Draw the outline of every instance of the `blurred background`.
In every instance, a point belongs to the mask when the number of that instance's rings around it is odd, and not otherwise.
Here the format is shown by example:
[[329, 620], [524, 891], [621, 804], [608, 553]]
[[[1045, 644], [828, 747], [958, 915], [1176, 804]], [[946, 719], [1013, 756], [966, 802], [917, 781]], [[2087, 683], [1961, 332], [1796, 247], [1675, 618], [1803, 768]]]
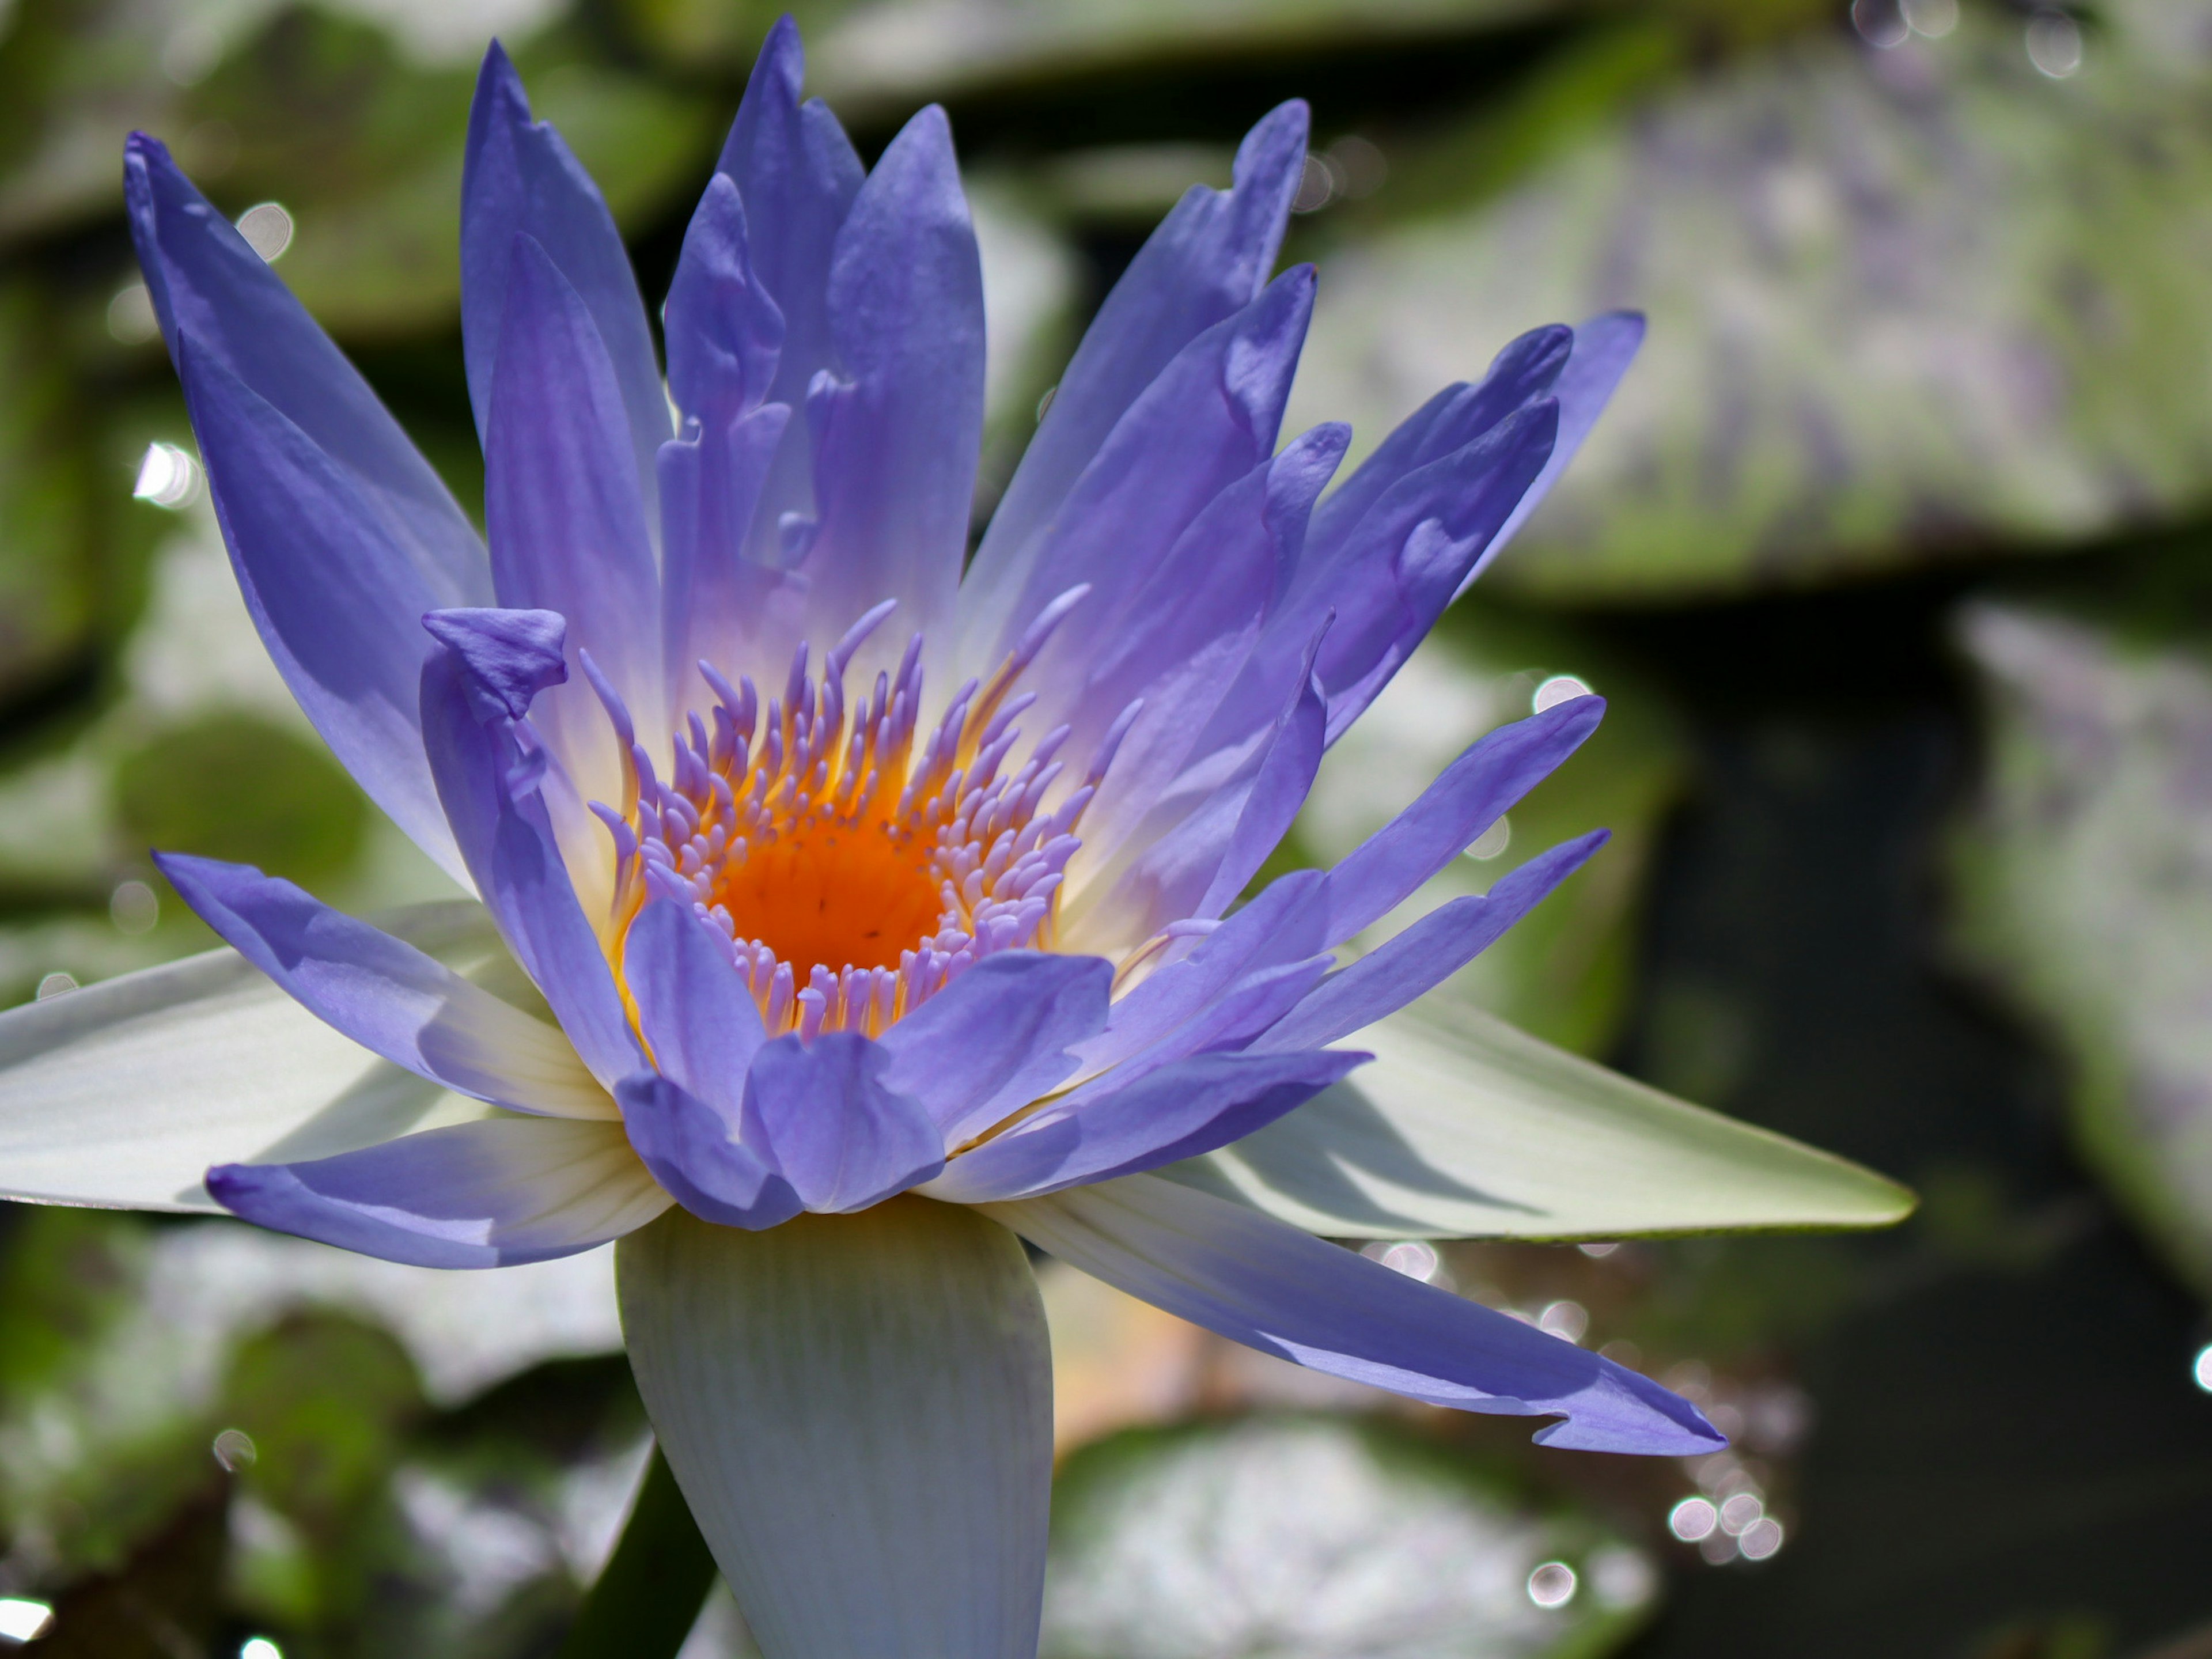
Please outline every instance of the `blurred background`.
[[[1224, 185], [1237, 134], [1283, 97], [1310, 99], [1316, 132], [1285, 257], [1319, 262], [1322, 295], [1291, 420], [1352, 419], [1360, 447], [1527, 326], [1626, 305], [1650, 313], [1647, 350], [1565, 483], [1330, 761], [1290, 857], [1337, 857], [1482, 731], [1584, 684], [1612, 699], [1600, 736], [1395, 921], [1598, 823], [1613, 843], [1528, 922], [1443, 990], [1696, 1101], [1840, 1151], [1915, 1185], [1924, 1206], [1893, 1234], [1557, 1246], [1372, 1245], [1386, 1261], [1635, 1364], [1702, 1402], [1737, 1449], [1685, 1465], [1534, 1450], [1522, 1425], [1421, 1410], [1259, 1358], [1047, 1263], [1062, 1453], [1045, 1642], [1049, 1659], [1686, 1659], [1693, 1655], [1983, 1659], [2193, 1659], [2212, 1647], [2212, 1], [1653, 0], [820, 0], [803, 5], [811, 76], [871, 156], [921, 103], [947, 105], [970, 173], [993, 336], [981, 525], [1089, 313], [1158, 217], [1193, 179]], [[495, 31], [608, 195], [656, 301], [770, 9], [750, 0], [0, 0], [0, 1006], [210, 945], [143, 858], [151, 844], [256, 862], [354, 910], [434, 896], [441, 879], [353, 788], [289, 703], [238, 602], [121, 216], [121, 137], [155, 131], [346, 347], [473, 510], [482, 485], [460, 364], [455, 217], [472, 64]], [[647, 1453], [601, 1254], [493, 1275], [410, 1271], [227, 1224], [0, 1205], [0, 1643], [103, 1659], [550, 1659], [619, 1528]], [[684, 1659], [749, 1654], [734, 1606], [714, 1592]]]

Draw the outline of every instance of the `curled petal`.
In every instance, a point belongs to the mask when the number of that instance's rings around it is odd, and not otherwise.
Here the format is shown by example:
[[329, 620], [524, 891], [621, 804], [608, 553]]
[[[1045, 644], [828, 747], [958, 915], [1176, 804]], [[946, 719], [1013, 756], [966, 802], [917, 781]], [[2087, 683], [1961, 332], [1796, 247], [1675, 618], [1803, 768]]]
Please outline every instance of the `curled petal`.
[[495, 691], [483, 684], [462, 653], [442, 646], [423, 666], [420, 692], [425, 744], [442, 805], [473, 878], [512, 953], [540, 989], [587, 1068], [607, 1088], [637, 1069], [642, 1058], [597, 935], [582, 912], [551, 830], [540, 787], [545, 775], [544, 756], [526, 750], [517, 734], [530, 728], [503, 716], [480, 721], [478, 709], [496, 704]]
[[752, 268], [743, 203], [736, 183], [720, 172], [711, 179], [690, 224], [663, 312], [669, 347], [670, 394], [686, 417], [716, 422], [761, 405], [773, 383], [783, 337], [783, 317]]
[[1441, 391], [1392, 431], [1316, 514], [1309, 547], [1320, 568], [1344, 563], [1352, 534], [1386, 495], [1420, 471], [1459, 453], [1518, 410], [1552, 392], [1576, 347], [1575, 331], [1556, 323], [1529, 331], [1508, 343], [1494, 359], [1479, 384], [1457, 383]]
[[1641, 313], [1621, 311], [1600, 314], [1576, 328], [1571, 356], [1553, 388], [1560, 410], [1558, 438], [1544, 469], [1521, 499], [1514, 513], [1492, 538], [1482, 560], [1462, 580], [1462, 592], [1508, 543], [1541, 502], [1581, 447], [1639, 349], [1646, 331], [1646, 320]]
[[805, 1209], [803, 1199], [768, 1160], [764, 1146], [747, 1146], [741, 1139], [740, 1120], [711, 1107], [668, 1078], [652, 1072], [640, 1072], [617, 1086], [631, 1145], [660, 1184], [692, 1214], [719, 1225], [757, 1231], [780, 1225]]

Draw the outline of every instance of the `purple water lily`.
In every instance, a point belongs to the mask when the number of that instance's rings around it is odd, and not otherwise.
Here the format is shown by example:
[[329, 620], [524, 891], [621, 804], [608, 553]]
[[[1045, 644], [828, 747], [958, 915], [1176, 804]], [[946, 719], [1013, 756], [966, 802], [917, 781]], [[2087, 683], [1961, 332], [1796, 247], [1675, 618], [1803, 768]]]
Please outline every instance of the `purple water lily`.
[[125, 167], [132, 227], [251, 614], [307, 715], [379, 805], [483, 905], [524, 982], [457, 966], [450, 909], [371, 927], [251, 868], [169, 854], [161, 868], [235, 951], [337, 1034], [431, 1085], [446, 1115], [331, 1112], [272, 1147], [242, 1133], [204, 1190], [248, 1220], [398, 1261], [453, 1268], [532, 1261], [617, 1240], [626, 1334], [667, 1456], [769, 1656], [1033, 1653], [1049, 1468], [1049, 1377], [1036, 1288], [1016, 1235], [1134, 1295], [1268, 1353], [1445, 1407], [1557, 1419], [1537, 1437], [1553, 1446], [1682, 1455], [1722, 1443], [1694, 1407], [1630, 1370], [1178, 1179], [1171, 1169], [1293, 1114], [1368, 1058], [1336, 1046], [1451, 975], [1581, 864], [1601, 837], [1560, 846], [1345, 967], [1336, 952], [1452, 860], [1590, 733], [1602, 704], [1582, 696], [1484, 737], [1357, 853], [1244, 895], [1306, 797], [1321, 757], [1550, 486], [1635, 352], [1642, 325], [1625, 314], [1522, 336], [1480, 382], [1441, 392], [1328, 493], [1350, 434], [1334, 424], [1277, 443], [1315, 276], [1272, 270], [1308, 136], [1303, 106], [1276, 109], [1243, 143], [1231, 191], [1193, 188], [1145, 246], [1091, 325], [971, 562], [965, 557], [983, 411], [981, 273], [944, 113], [923, 110], [866, 173], [827, 108], [799, 100], [800, 47], [788, 19], [772, 32], [686, 240], [663, 314], [667, 373], [608, 210], [495, 47], [484, 63], [470, 127], [462, 225], [465, 368], [487, 464], [484, 538], [282, 283], [149, 137], [131, 139]]

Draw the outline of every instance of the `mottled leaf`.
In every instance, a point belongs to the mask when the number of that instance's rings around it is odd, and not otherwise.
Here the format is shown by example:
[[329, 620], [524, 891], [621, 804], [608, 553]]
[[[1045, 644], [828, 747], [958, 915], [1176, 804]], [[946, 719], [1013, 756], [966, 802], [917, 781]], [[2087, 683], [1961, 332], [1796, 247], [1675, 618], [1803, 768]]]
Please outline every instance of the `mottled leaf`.
[[[1652, 325], [1644, 355], [1560, 489], [1488, 580], [1551, 599], [1638, 599], [1799, 584], [2009, 544], [2051, 549], [2201, 510], [2212, 485], [2212, 123], [2203, 99], [2203, 7], [2140, 3], [2093, 35], [2079, 76], [2053, 80], [2030, 63], [2019, 15], [1967, 9], [1954, 33], [1878, 52], [1840, 31], [1796, 40], [1632, 102], [1553, 147], [1502, 195], [1494, 157], [1516, 135], [1478, 124], [1458, 155], [1407, 152], [1399, 171], [1428, 182], [1407, 201], [1420, 212], [1325, 260], [1316, 320], [1291, 418], [1351, 417], [1370, 444], [1446, 378], [1475, 373], [1500, 341], [1535, 323], [1625, 306], [1647, 310]], [[1455, 171], [1475, 195], [1444, 207], [1434, 183]]]
[[1984, 604], [1964, 613], [1959, 635], [1982, 681], [1990, 756], [1979, 799], [1954, 842], [1953, 883], [1966, 943], [1978, 964], [2054, 1036], [2070, 1060], [2075, 1128], [2085, 1152], [2171, 1258], [2202, 1285], [2212, 1289], [2212, 653], [2201, 646], [2134, 642], [2107, 627], [2039, 610]]
[[1261, 1419], [1122, 1434], [1080, 1450], [1064, 1466], [1056, 1487], [1042, 1654], [1048, 1659], [1121, 1659], [1128, 1655], [1220, 1659], [1263, 1653], [1273, 1659], [1566, 1659], [1611, 1652], [1641, 1624], [1658, 1590], [1656, 1564], [1589, 1513], [1544, 1505], [1479, 1465], [1403, 1431], [1344, 1419]]

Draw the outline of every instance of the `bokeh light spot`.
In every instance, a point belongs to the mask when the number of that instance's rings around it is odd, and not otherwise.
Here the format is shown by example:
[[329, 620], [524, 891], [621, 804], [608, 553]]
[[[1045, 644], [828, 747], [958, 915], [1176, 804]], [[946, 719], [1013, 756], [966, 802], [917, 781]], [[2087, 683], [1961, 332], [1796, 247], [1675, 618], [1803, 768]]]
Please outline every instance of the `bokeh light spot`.
[[1591, 694], [1592, 689], [1586, 681], [1573, 674], [1557, 674], [1546, 678], [1536, 686], [1531, 700], [1533, 712], [1540, 713], [1557, 705]]
[[1577, 1578], [1572, 1568], [1565, 1563], [1554, 1560], [1540, 1564], [1530, 1574], [1527, 1582], [1527, 1592], [1531, 1601], [1540, 1607], [1552, 1609], [1563, 1607], [1574, 1598], [1577, 1587]]
[[1668, 1529], [1675, 1537], [1686, 1542], [1696, 1542], [1713, 1534], [1718, 1524], [1718, 1510], [1711, 1502], [1703, 1497], [1692, 1497], [1680, 1501], [1671, 1510], [1668, 1518]]
[[45, 1634], [52, 1624], [52, 1613], [50, 1604], [27, 1597], [0, 1597], [0, 1637], [15, 1643], [27, 1643]]
[[272, 201], [261, 203], [247, 209], [236, 222], [238, 230], [255, 252], [269, 264], [276, 262], [291, 245], [295, 228], [293, 217], [282, 204]]
[[132, 492], [136, 498], [167, 510], [179, 510], [198, 500], [202, 490], [202, 474], [198, 463], [188, 452], [175, 445], [158, 441], [150, 445], [143, 456]]

